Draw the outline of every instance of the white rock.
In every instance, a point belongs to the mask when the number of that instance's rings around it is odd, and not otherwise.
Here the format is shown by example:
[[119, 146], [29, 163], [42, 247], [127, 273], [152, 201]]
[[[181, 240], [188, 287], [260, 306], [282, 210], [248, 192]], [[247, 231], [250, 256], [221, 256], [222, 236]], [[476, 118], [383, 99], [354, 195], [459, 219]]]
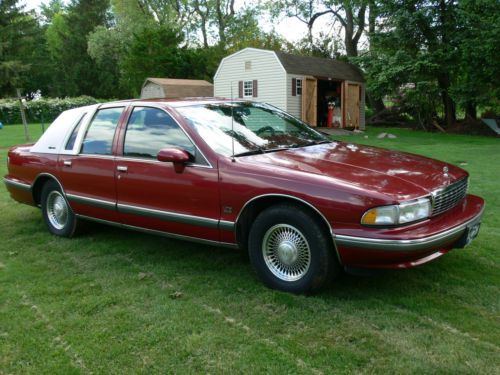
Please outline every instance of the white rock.
[[390, 139], [394, 139], [398, 137], [397, 136], [393, 134], [389, 134], [386, 136]]
[[378, 135], [377, 136], [378, 139], [382, 139], [382, 138], [386, 137], [387, 133], [381, 133]]

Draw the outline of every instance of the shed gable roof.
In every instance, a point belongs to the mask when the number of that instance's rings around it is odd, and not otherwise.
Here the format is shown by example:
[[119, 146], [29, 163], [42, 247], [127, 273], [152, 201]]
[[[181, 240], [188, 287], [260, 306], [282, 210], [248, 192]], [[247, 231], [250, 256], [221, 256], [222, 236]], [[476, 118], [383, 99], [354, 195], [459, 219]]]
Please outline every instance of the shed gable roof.
[[164, 87], [167, 86], [214, 86], [207, 81], [203, 80], [180, 79], [162, 78], [158, 78], [150, 77], [145, 80], [143, 87], [149, 82], [157, 84]]
[[275, 53], [287, 73], [301, 75], [309, 75], [319, 77], [327, 77], [335, 79], [356, 81], [359, 82], [364, 82], [363, 76], [360, 70], [352, 64], [334, 59], [305, 56], [299, 56], [276, 51]]

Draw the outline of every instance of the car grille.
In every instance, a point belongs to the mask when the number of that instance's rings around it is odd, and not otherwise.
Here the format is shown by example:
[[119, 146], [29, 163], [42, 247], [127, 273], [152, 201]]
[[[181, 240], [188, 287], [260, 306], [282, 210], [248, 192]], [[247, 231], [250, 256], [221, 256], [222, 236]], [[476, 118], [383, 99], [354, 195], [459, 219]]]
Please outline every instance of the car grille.
[[467, 191], [468, 183], [468, 178], [466, 177], [442, 189], [438, 190], [433, 193], [433, 201], [432, 216], [437, 215], [446, 211], [457, 205], [465, 196]]

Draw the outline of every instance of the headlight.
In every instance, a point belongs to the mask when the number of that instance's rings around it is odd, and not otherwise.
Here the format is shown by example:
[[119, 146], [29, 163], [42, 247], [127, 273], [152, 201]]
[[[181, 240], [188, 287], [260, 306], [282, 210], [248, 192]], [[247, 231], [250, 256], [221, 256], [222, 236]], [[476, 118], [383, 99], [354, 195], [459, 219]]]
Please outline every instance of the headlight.
[[431, 204], [430, 199], [426, 198], [416, 200], [405, 202], [395, 205], [377, 207], [369, 210], [364, 214], [361, 220], [361, 224], [370, 225], [393, 225], [404, 224], [424, 219], [430, 216]]

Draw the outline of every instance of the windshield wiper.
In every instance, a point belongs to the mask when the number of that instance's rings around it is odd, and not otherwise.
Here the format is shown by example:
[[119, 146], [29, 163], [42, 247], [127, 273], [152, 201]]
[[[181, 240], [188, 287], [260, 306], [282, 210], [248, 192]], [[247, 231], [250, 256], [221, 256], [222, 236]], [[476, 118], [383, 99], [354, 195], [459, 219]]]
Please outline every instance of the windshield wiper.
[[322, 144], [332, 143], [332, 141], [327, 140], [324, 140], [320, 141], [312, 141], [302, 144], [294, 144], [290, 147], [294, 148], [298, 148], [305, 147]]
[[291, 147], [277, 147], [279, 148], [274, 148], [268, 149], [260, 148], [253, 150], [246, 151], [241, 153], [235, 154], [234, 157], [245, 156], [268, 153], [282, 151], [289, 149]]
[[233, 155], [234, 157], [245, 156], [260, 154], [262, 154], [266, 152], [261, 148], [257, 148], [259, 149], [251, 150], [239, 153]]

